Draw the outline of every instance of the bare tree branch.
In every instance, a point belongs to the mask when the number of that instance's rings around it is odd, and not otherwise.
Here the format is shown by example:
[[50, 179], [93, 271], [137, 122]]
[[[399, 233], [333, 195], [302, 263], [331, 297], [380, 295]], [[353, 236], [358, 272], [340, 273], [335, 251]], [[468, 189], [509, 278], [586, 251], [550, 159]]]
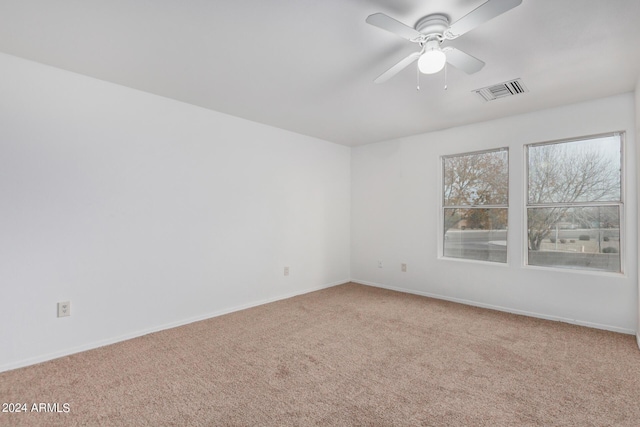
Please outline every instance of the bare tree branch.
[[[583, 144], [573, 142], [529, 147], [529, 190], [528, 199], [530, 204], [543, 204], [585, 202], [611, 201], [620, 200], [620, 184], [621, 180], [619, 160], [592, 144]], [[530, 208], [528, 212], [529, 250], [539, 250], [541, 242], [566, 215], [568, 207], [549, 209]]]

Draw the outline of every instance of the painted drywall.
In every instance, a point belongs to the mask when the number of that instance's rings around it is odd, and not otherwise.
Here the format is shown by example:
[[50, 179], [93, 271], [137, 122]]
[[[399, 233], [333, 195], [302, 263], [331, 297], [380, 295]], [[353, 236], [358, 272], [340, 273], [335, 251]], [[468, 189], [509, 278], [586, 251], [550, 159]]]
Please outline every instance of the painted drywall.
[[[248, 121], [5, 55], [0, 53], [0, 296], [0, 370], [10, 369], [176, 325], [348, 281], [350, 276], [350, 148]], [[71, 317], [56, 318], [56, 302], [70, 300]], [[284, 277], [283, 267], [290, 266], [290, 276]]]
[[[472, 304], [634, 334], [637, 326], [637, 217], [636, 158], [633, 92], [619, 96], [405, 138], [357, 147], [352, 150], [351, 278], [357, 282], [438, 297]], [[624, 261], [626, 266], [624, 275], [526, 267], [523, 262], [525, 245], [524, 192], [524, 144], [597, 134], [612, 131], [626, 131], [626, 168]], [[438, 246], [442, 243], [439, 230], [441, 195], [440, 156], [499, 147], [510, 147], [510, 200], [508, 245], [508, 265], [439, 258]], [[407, 263], [407, 273], [401, 272], [401, 263]], [[480, 108], [493, 108], [489, 102]], [[481, 102], [470, 96], [469, 102]], [[383, 267], [378, 269], [378, 261], [382, 261]], [[510, 102], [506, 99], [494, 102]]]

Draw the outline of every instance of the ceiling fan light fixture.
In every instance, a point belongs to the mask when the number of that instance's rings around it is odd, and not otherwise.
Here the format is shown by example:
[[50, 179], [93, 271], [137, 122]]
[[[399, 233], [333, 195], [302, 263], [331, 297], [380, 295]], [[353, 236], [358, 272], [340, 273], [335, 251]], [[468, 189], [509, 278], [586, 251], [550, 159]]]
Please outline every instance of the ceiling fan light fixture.
[[427, 74], [434, 74], [442, 70], [447, 62], [454, 67], [468, 74], [477, 73], [486, 63], [452, 46], [445, 47], [446, 55], [439, 45], [446, 40], [453, 40], [492, 19], [505, 13], [521, 4], [523, 0], [486, 0], [484, 3], [458, 20], [451, 24], [448, 15], [441, 13], [432, 13], [421, 18], [414, 27], [408, 26], [383, 13], [375, 13], [366, 17], [366, 23], [395, 34], [413, 43], [419, 44], [421, 50], [410, 54], [397, 63], [374, 80], [375, 83], [383, 83], [416, 61], [418, 61], [418, 71]]
[[441, 49], [437, 41], [433, 41], [427, 43], [425, 52], [420, 57], [418, 61], [418, 67], [421, 73], [426, 74], [434, 74], [440, 71], [444, 68], [446, 61], [446, 55]]

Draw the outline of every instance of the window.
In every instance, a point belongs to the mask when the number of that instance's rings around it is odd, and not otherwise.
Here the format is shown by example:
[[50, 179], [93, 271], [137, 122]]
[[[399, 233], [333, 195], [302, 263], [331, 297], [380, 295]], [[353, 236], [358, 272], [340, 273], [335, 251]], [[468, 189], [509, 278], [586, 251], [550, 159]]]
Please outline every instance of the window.
[[507, 257], [508, 177], [508, 149], [503, 148], [495, 150], [463, 154], [443, 157], [443, 210], [444, 234], [443, 255], [447, 257], [480, 260], [506, 263]]
[[566, 141], [527, 145], [528, 178], [527, 219], [528, 229], [528, 265], [621, 272], [620, 232], [622, 205], [622, 135], [618, 133]]

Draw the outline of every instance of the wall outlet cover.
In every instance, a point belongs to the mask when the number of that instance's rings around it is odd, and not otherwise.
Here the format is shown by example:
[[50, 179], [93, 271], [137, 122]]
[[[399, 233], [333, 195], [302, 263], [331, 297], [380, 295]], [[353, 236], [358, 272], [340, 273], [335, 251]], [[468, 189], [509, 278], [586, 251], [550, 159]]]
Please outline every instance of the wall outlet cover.
[[57, 307], [58, 318], [59, 317], [65, 317], [70, 316], [70, 301], [67, 301], [63, 302], [58, 302]]

